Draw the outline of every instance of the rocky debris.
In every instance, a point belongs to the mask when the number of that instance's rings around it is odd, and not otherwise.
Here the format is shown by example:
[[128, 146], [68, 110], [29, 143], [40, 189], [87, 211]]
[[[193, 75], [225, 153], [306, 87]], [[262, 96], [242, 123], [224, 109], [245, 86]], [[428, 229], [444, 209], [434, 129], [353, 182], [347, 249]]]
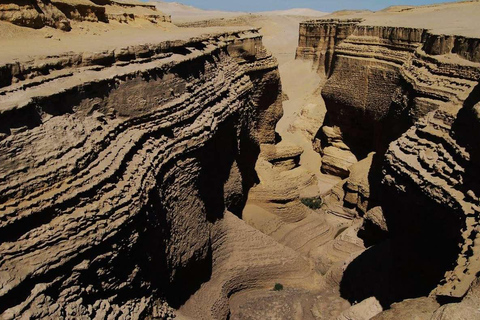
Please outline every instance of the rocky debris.
[[355, 155], [351, 151], [342, 149], [332, 146], [328, 146], [322, 150], [322, 172], [329, 174], [335, 175], [340, 177], [345, 178], [349, 176], [350, 172], [349, 168], [358, 161]]
[[431, 320], [446, 320], [450, 319], [461, 320], [476, 320], [480, 319], [480, 313], [477, 306], [466, 306], [461, 303], [455, 304], [448, 304], [441, 307], [436, 311], [433, 314], [431, 318], [424, 318]]
[[371, 297], [359, 303], [354, 305], [347, 310], [342, 313], [336, 320], [367, 320], [371, 319], [378, 314], [383, 311], [383, 308], [375, 297]]
[[350, 307], [350, 303], [344, 299], [339, 296], [338, 293], [333, 290], [332, 291], [324, 290], [321, 294], [316, 297], [316, 301], [311, 310], [312, 315], [314, 316], [315, 320], [327, 320], [334, 319], [341, 314], [341, 312], [349, 308]]
[[342, 135], [341, 130], [339, 127], [333, 126], [335, 127], [324, 126], [321, 128], [322, 132], [326, 139], [327, 144], [333, 145], [335, 143], [340, 143], [342, 140]]
[[137, 2], [103, 1], [77, 0], [54, 0], [50, 1], [42, 0], [25, 1], [19, 0], [15, 0], [7, 3], [0, 4], [0, 20], [7, 21], [20, 26], [28, 27], [37, 29], [47, 26], [59, 29], [65, 31], [71, 31], [71, 21], [103, 22], [107, 23], [111, 20], [116, 20], [122, 22], [128, 22], [137, 19], [142, 19], [147, 20], [153, 23], [167, 22], [171, 22], [171, 18], [163, 13], [158, 11], [154, 5], [149, 5]]
[[293, 145], [281, 144], [275, 145], [262, 145], [262, 157], [269, 162], [276, 168], [280, 171], [286, 171], [291, 170], [298, 167], [303, 150], [301, 147]]
[[323, 201], [322, 210], [332, 215], [348, 219], [354, 219], [358, 217], [356, 210], [345, 207], [344, 202], [345, 194], [345, 186], [346, 180], [342, 180], [336, 184], [335, 186], [322, 196]]
[[344, 143], [342, 133], [340, 128], [335, 126], [334, 127], [324, 126], [321, 129], [321, 137], [319, 138], [319, 150], [322, 155], [322, 165], [321, 170], [325, 173], [335, 175], [344, 178], [348, 177], [350, 173], [349, 168], [358, 161], [355, 155], [351, 152], [349, 147]]
[[380, 205], [369, 210], [364, 217], [364, 219], [377, 227], [382, 231], [387, 232], [388, 232], [388, 227]]
[[[257, 30], [203, 36], [190, 40], [130, 48], [127, 54], [93, 53], [77, 53], [6, 64], [32, 77], [18, 77], [16, 81], [2, 79], [1, 107], [0, 176], [0, 262], [0, 318], [115, 318], [142, 319], [153, 315], [171, 319], [174, 313], [162, 301], [174, 306], [184, 303], [203, 281], [208, 280], [213, 247], [212, 230], [226, 209], [239, 212], [246, 200], [260, 142], [269, 142], [281, 112], [281, 92], [276, 60], [264, 50]], [[282, 270], [283, 254], [271, 270]], [[291, 267], [301, 278], [300, 265], [296, 261]], [[80, 64], [71, 57], [88, 57]], [[35, 68], [43, 68], [50, 73], [37, 73]]]
[[461, 302], [457, 303], [450, 303], [443, 305], [434, 312], [431, 320], [442, 320], [453, 319], [464, 320], [470, 319], [475, 320], [480, 319], [480, 310], [479, 312], [478, 307], [480, 300], [480, 289], [478, 277], [474, 282], [470, 288], [468, 292]]
[[430, 320], [435, 310], [439, 308], [439, 303], [435, 301], [435, 299], [424, 297], [413, 299], [407, 299], [401, 302], [392, 304], [390, 309], [383, 312], [376, 316], [371, 319], [373, 320], [386, 320], [407, 319]]
[[370, 190], [370, 186], [369, 175], [372, 164], [374, 153], [371, 153], [364, 159], [354, 164], [349, 167], [349, 176], [346, 180], [345, 187], [344, 185], [345, 190], [344, 205], [349, 208], [354, 208], [363, 218], [370, 207], [371, 202], [376, 201], [371, 197]]
[[17, 25], [38, 29], [47, 26], [53, 27], [65, 31], [71, 30], [71, 25], [65, 14], [51, 2], [47, 1], [38, 0], [36, 1], [14, 1], [0, 4], [0, 20], [7, 21]]
[[385, 241], [388, 237], [388, 226], [384, 216], [383, 211], [381, 206], [377, 206], [367, 211], [363, 218], [364, 218], [363, 224], [360, 230], [358, 235], [364, 242], [367, 247]]
[[[229, 313], [229, 298], [233, 306], [240, 304], [242, 311], [249, 303], [238, 297], [238, 291], [248, 290], [248, 296], [252, 295], [252, 289], [267, 288], [271, 291], [275, 283], [280, 283], [285, 287], [293, 287], [312, 290], [318, 285], [307, 260], [297, 252], [280, 244], [270, 237], [251, 227], [230, 213], [226, 213], [224, 219], [220, 220], [213, 229], [212, 241], [213, 255], [212, 277], [210, 281], [204, 284], [180, 310], [181, 313], [196, 319], [226, 319]], [[272, 313], [279, 315], [277, 308], [267, 309], [263, 303], [260, 311], [267, 314]], [[266, 299], [277, 300], [270, 293]], [[255, 318], [256, 314], [249, 312], [248, 316]], [[287, 305], [283, 305], [284, 311], [290, 307]], [[234, 316], [239, 311], [234, 307]], [[235, 292], [237, 295], [230, 298]]]

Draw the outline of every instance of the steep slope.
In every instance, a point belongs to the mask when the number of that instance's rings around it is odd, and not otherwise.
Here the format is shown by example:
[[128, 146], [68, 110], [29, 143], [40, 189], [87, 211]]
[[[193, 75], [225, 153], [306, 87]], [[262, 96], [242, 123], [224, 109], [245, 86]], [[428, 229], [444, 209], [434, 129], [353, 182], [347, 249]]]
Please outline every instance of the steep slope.
[[[354, 177], [355, 165], [346, 172], [351, 175], [344, 188], [343, 203], [380, 227], [384, 218], [389, 240], [369, 249], [350, 264], [341, 283], [343, 295], [353, 301], [375, 296], [385, 305], [407, 298], [430, 295], [443, 303], [464, 297], [480, 271], [477, 258], [478, 216], [478, 166], [476, 141], [477, 131], [478, 86], [480, 75], [478, 20], [474, 18], [480, 7], [477, 1], [413, 8], [396, 8], [375, 13], [356, 13], [334, 18], [301, 23], [297, 58], [315, 61], [318, 72], [329, 77], [322, 89], [327, 109], [325, 127], [317, 134], [324, 153], [336, 147], [338, 156], [341, 150], [349, 150], [360, 159], [365, 159], [370, 152], [375, 152], [371, 166], [368, 170], [363, 169], [364, 178]], [[383, 211], [384, 217], [370, 215], [370, 210], [379, 206]], [[368, 185], [368, 189], [356, 187], [352, 180], [356, 179]], [[406, 303], [397, 307], [398, 313], [409, 308]], [[389, 288], [385, 288], [378, 279], [388, 280]], [[452, 15], [465, 17], [453, 22]], [[323, 169], [332, 172], [330, 164]], [[347, 161], [341, 155], [337, 161]]]
[[61, 55], [3, 65], [1, 96], [1, 207], [1, 267], [0, 304], [2, 317], [72, 317], [101, 318], [114, 317], [140, 318], [160, 312], [172, 313], [161, 304], [166, 298], [172, 306], [179, 306], [205, 280], [211, 276], [212, 252], [212, 228], [228, 208], [232, 213], [241, 210], [248, 191], [255, 181], [254, 166], [260, 143], [274, 142], [274, 125], [281, 114], [281, 88], [275, 59], [264, 50], [257, 29], [134, 47], [121, 48], [110, 51]]

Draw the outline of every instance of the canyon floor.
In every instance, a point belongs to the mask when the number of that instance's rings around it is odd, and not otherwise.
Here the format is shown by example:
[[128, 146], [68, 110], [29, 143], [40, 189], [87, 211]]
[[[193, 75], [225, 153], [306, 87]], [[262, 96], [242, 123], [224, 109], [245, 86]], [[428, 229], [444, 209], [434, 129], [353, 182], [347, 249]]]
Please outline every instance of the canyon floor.
[[13, 0], [0, 7], [0, 319], [299, 319], [316, 320], [419, 319], [424, 320], [479, 319], [480, 229], [480, 174], [478, 152], [480, 96], [480, 2], [474, 1], [417, 7], [397, 5], [378, 12], [342, 11], [329, 14], [307, 9], [254, 13], [206, 11], [176, 3], [150, 2], [67, 0], [25, 2]]

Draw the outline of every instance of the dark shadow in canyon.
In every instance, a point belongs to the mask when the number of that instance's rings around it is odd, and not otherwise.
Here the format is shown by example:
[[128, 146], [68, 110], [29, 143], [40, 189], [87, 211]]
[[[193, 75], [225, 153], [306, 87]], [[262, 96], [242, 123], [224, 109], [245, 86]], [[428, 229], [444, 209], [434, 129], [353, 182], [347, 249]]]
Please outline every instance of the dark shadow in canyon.
[[117, 234], [101, 244], [80, 253], [75, 257], [58, 268], [54, 268], [30, 281], [25, 281], [0, 299], [0, 313], [26, 300], [28, 296], [32, 293], [37, 282], [48, 284], [43, 294], [56, 301], [74, 284], [76, 288], [76, 293], [85, 305], [92, 304], [99, 300], [108, 300], [113, 304], [123, 305], [130, 300], [153, 295], [154, 296], [163, 295], [157, 290], [165, 283], [164, 279], [155, 276], [159, 274], [163, 275], [167, 274], [164, 265], [158, 262], [165, 258], [159, 255], [158, 231], [157, 227], [160, 223], [154, 210], [161, 204], [157, 188], [151, 192], [149, 203], [135, 219], [122, 225], [122, 230]]
[[[466, 99], [462, 108], [459, 112], [452, 126], [453, 135], [456, 141], [460, 146], [464, 147], [466, 151], [470, 156], [470, 161], [461, 163], [461, 164], [465, 171], [462, 175], [463, 181], [462, 190], [465, 194], [471, 189], [477, 197], [480, 196], [480, 149], [479, 145], [480, 137], [480, 105], [478, 104], [480, 101], [480, 82], [473, 90], [467, 99]], [[462, 159], [454, 159], [459, 161]]]
[[163, 196], [164, 192], [157, 188], [150, 193], [150, 201], [147, 209], [145, 230], [143, 230], [135, 251], [141, 252], [135, 261], [139, 261], [142, 274], [151, 291], [155, 292], [157, 296], [163, 298], [173, 307], [177, 308], [183, 304], [190, 296], [200, 288], [201, 284], [209, 280], [212, 272], [212, 259], [210, 247], [205, 248], [208, 250], [206, 255], [202, 257], [193, 258], [185, 265], [173, 270], [167, 254], [169, 245], [168, 238], [172, 231], [171, 224], [168, 219], [169, 215], [166, 208]]
[[[225, 210], [229, 206], [225, 203], [226, 195], [225, 186], [230, 177], [230, 173], [238, 155], [237, 128], [234, 117], [231, 117], [221, 125], [216, 133], [195, 156], [199, 159], [200, 169], [197, 186], [200, 196], [204, 203], [205, 207], [207, 220], [213, 222], [222, 218]], [[231, 177], [235, 179], [241, 177]], [[241, 193], [237, 195], [241, 198]]]
[[[384, 308], [388, 308], [391, 304], [405, 299], [426, 296], [444, 279], [445, 272], [453, 269], [460, 250], [458, 246], [461, 240], [461, 231], [464, 226], [461, 210], [456, 211], [447, 205], [443, 206], [428, 198], [420, 186], [411, 181], [409, 177], [395, 177], [397, 183], [408, 187], [403, 192], [399, 192], [394, 188], [381, 184], [385, 173], [383, 164], [385, 154], [391, 141], [396, 140], [413, 125], [414, 121], [411, 115], [412, 105], [415, 95], [411, 88], [405, 87], [390, 107], [387, 116], [379, 122], [369, 121], [364, 122], [366, 115], [356, 110], [347, 117], [343, 113], [330, 114], [329, 122], [339, 126], [344, 134], [344, 141], [360, 160], [372, 151], [376, 151], [368, 177], [370, 189], [369, 208], [380, 205], [388, 226], [388, 234], [368, 234], [368, 229], [358, 234], [365, 241], [365, 245], [371, 247], [355, 259], [346, 270], [340, 286], [341, 295], [352, 303], [359, 302], [372, 296], [376, 297]], [[345, 107], [336, 105], [332, 109]]]
[[[411, 107], [410, 102], [404, 102], [409, 104], [408, 106], [398, 102], [392, 102], [385, 116], [378, 120], [374, 120], [375, 115], [364, 110], [351, 106], [343, 105], [324, 97], [327, 110], [323, 126], [336, 126], [340, 128], [342, 133], [344, 143], [349, 147], [353, 154], [360, 160], [365, 158], [369, 153], [373, 151], [380, 155], [383, 155], [391, 142], [397, 139], [413, 125], [414, 121], [409, 114]], [[315, 136], [321, 140], [323, 147], [326, 141], [321, 128]], [[413, 101], [413, 95], [410, 95], [405, 101]]]
[[[210, 225], [223, 217], [226, 209], [237, 215], [241, 214], [246, 201], [249, 190], [258, 180], [254, 167], [260, 151], [258, 144], [251, 138], [249, 128], [244, 127], [237, 114], [233, 114], [220, 125], [212, 138], [207, 141], [203, 147], [188, 154], [182, 156], [184, 164], [177, 168], [178, 164], [172, 164], [171, 168], [166, 170], [172, 173], [159, 175], [167, 178], [159, 183], [162, 187], [156, 206], [157, 225], [151, 229], [150, 235], [144, 244], [146, 248], [151, 247], [156, 248], [149, 255], [150, 265], [147, 273], [155, 275], [151, 280], [173, 308], [177, 308], [184, 304], [200, 287], [203, 283], [209, 281], [212, 273], [212, 251], [209, 232]], [[168, 238], [176, 232], [171, 228], [191, 219], [187, 216], [200, 214], [203, 226], [197, 226], [199, 230], [206, 230], [208, 239], [204, 239], [200, 234], [196, 239], [190, 238], [186, 241], [205, 241], [203, 249], [196, 252], [186, 265], [171, 260], [168, 255], [169, 249], [174, 243]], [[175, 194], [179, 191], [183, 194]]]
[[[383, 149], [376, 152], [373, 156], [371, 167], [369, 169], [368, 175], [369, 197], [367, 210], [368, 210], [381, 205], [380, 201], [382, 198], [382, 180], [384, 175], [382, 171], [383, 167], [384, 156], [387, 149]], [[382, 230], [377, 226], [373, 224], [370, 220], [365, 220], [361, 229], [359, 230], [358, 235], [364, 242], [365, 247], [370, 247], [389, 239], [389, 232]]]
[[410, 185], [409, 189], [400, 194], [393, 190], [387, 189], [383, 192], [381, 202], [384, 214], [389, 230], [389, 240], [383, 242], [370, 248], [354, 260], [345, 271], [340, 287], [342, 296], [351, 302], [359, 302], [372, 296], [376, 297], [385, 309], [393, 303], [409, 298], [427, 296], [443, 279], [446, 271], [452, 270], [456, 262], [459, 252], [458, 244], [461, 239], [461, 231], [463, 224], [459, 214], [451, 209], [444, 207], [429, 199], [424, 195], [418, 186]]

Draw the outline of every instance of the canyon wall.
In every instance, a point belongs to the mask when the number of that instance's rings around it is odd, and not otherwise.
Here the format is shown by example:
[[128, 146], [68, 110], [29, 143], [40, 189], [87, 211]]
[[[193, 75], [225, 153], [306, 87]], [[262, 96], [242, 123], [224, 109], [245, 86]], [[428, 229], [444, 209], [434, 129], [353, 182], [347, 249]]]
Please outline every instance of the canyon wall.
[[[364, 216], [368, 210], [378, 206], [382, 209], [388, 230], [388, 240], [375, 249], [370, 249], [351, 264], [346, 274], [343, 293], [358, 302], [375, 294], [385, 304], [411, 297], [426, 295], [451, 299], [460, 299], [465, 296], [480, 270], [478, 259], [479, 216], [478, 205], [478, 151], [477, 144], [480, 65], [478, 39], [462, 36], [437, 34], [427, 29], [410, 27], [369, 25], [367, 20], [313, 20], [301, 24], [297, 58], [315, 60], [317, 69], [327, 77], [322, 92], [327, 108], [325, 127], [318, 134], [322, 149], [338, 148], [339, 163], [352, 155], [342, 156], [340, 152], [349, 151], [359, 159], [365, 159], [369, 153], [374, 152], [371, 166], [362, 172], [369, 191], [351, 186], [352, 177], [347, 180], [345, 203], [356, 208], [359, 215]], [[358, 289], [383, 278], [390, 283], [390, 289]], [[384, 259], [383, 266], [391, 263], [392, 268], [384, 276], [379, 259]], [[370, 278], [349, 287], [354, 276]], [[328, 158], [325, 171], [335, 173]], [[375, 267], [379, 268], [376, 275], [366, 276]]]
[[323, 19], [319, 21], [313, 20], [300, 23], [299, 32], [299, 41], [296, 54], [296, 59], [312, 60], [317, 67], [319, 72], [329, 74], [331, 69], [336, 45], [343, 41], [353, 33], [357, 24], [362, 20], [359, 19]]
[[174, 41], [95, 52], [72, 53], [5, 63], [1, 66], [0, 109], [0, 294], [0, 313], [2, 318], [105, 318], [134, 319], [149, 317], [165, 318], [174, 317], [172, 307], [179, 307], [212, 275], [212, 259], [218, 255], [212, 250], [215, 234], [222, 234], [219, 224], [227, 210], [240, 215], [250, 188], [256, 182], [255, 163], [262, 143], [275, 143], [274, 127], [281, 115], [281, 87], [276, 61], [263, 47], [258, 30], [204, 36], [186, 41]]

